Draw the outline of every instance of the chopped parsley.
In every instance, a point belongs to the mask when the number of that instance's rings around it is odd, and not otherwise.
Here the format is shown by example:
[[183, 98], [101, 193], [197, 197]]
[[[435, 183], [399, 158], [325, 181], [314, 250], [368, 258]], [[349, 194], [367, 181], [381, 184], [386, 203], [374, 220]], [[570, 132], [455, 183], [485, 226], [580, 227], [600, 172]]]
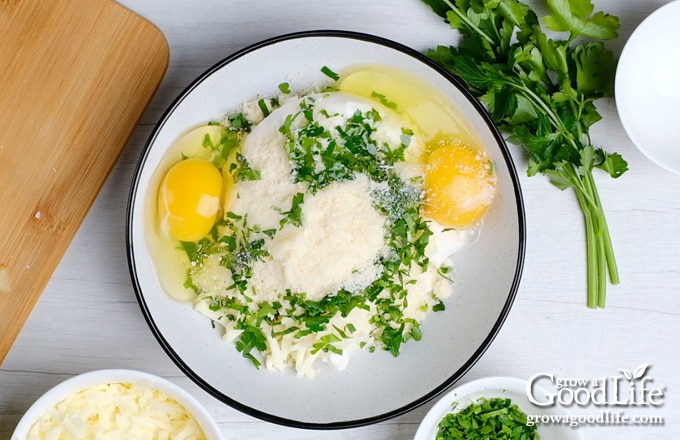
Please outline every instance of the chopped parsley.
[[[307, 182], [312, 193], [334, 182], [350, 180], [357, 174], [365, 174], [379, 183], [387, 178], [387, 170], [396, 163], [404, 160], [404, 152], [410, 141], [410, 135], [402, 136], [402, 143], [394, 148], [387, 144], [377, 142], [374, 135], [377, 126], [381, 120], [379, 112], [375, 108], [365, 112], [357, 111], [348, 119], [346, 124], [329, 130], [314, 116], [314, 101], [310, 99], [303, 99], [300, 112], [288, 116], [279, 130], [287, 139], [286, 150], [293, 165], [293, 179], [297, 182]], [[304, 122], [304, 126], [296, 131], [291, 130], [292, 124], [297, 120]], [[318, 118], [329, 119], [334, 116], [324, 112], [319, 112]]]
[[258, 102], [258, 106], [262, 112], [264, 117], [265, 117], [269, 116], [270, 112], [270, 110], [266, 103], [264, 99], [259, 99]]
[[231, 115], [227, 118], [229, 123], [228, 129], [233, 132], [243, 132], [247, 133], [250, 132], [252, 124], [247, 119], [242, 113], [238, 113]]
[[302, 205], [304, 201], [304, 193], [297, 193], [293, 196], [290, 210], [281, 213], [284, 217], [280, 221], [280, 226], [282, 227], [286, 224], [290, 224], [298, 227], [302, 225]]
[[330, 78], [335, 81], [339, 80], [340, 76], [336, 73], [326, 66], [321, 67], [321, 71], [322, 73]]
[[235, 171], [236, 181], [247, 181], [260, 180], [261, 176], [260, 170], [252, 169], [245, 156], [240, 153], [237, 153], [236, 156], [237, 165]]
[[395, 102], [391, 101], [383, 94], [374, 91], [371, 93], [371, 97], [378, 99], [381, 103], [387, 107], [392, 109], [396, 109], [397, 108], [397, 104]]
[[211, 126], [221, 127], [221, 129], [218, 143], [213, 142], [213, 138], [207, 132], [204, 136], [202, 142], [202, 147], [212, 152], [212, 161], [216, 167], [221, 168], [227, 163], [230, 156], [239, 148], [242, 138], [246, 132], [243, 128], [233, 129], [218, 122], [213, 121], [208, 124]]
[[[436, 440], [480, 440], [484, 439], [507, 440], [540, 440], [536, 425], [527, 426], [527, 415], [515, 404], [508, 398], [481, 398], [460, 411], [447, 414], [439, 423]], [[454, 411], [458, 404], [454, 404]]]

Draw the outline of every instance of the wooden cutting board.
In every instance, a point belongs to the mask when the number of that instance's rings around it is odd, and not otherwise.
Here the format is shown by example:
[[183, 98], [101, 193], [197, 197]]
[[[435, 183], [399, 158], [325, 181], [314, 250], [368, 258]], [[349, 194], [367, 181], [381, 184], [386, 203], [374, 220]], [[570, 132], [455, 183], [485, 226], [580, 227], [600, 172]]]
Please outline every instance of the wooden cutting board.
[[155, 26], [111, 0], [0, 0], [0, 364], [2, 362], [65, 251], [83, 220], [164, 75], [169, 62], [169, 49], [163, 34]]

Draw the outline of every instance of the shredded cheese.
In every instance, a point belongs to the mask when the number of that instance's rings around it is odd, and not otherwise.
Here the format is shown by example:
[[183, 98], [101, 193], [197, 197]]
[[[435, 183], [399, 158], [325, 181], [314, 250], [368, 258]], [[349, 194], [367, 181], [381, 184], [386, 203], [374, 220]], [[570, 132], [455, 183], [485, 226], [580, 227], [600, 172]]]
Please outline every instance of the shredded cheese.
[[61, 440], [76, 439], [83, 440], [94, 439], [98, 440], [115, 439], [138, 440], [158, 439], [187, 440], [201, 440], [206, 438], [198, 423], [182, 405], [162, 392], [152, 387], [134, 383], [107, 383], [83, 389], [69, 396], [47, 411], [34, 425], [29, 432], [28, 440]]

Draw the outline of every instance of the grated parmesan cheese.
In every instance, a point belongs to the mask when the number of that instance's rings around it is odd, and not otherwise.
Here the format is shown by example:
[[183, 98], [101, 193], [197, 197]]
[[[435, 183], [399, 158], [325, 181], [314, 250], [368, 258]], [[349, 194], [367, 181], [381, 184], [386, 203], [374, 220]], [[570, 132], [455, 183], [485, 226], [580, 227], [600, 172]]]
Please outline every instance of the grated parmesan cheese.
[[71, 439], [88, 440], [124, 439], [129, 440], [169, 439], [176, 440], [206, 440], [205, 435], [197, 422], [180, 403], [154, 388], [134, 383], [107, 383], [83, 389], [59, 402], [38, 420], [31, 429], [27, 440], [67, 440]]
[[[371, 182], [364, 176], [359, 176], [355, 180], [331, 184], [313, 196], [307, 196], [303, 207], [304, 227], [300, 228], [288, 225], [271, 240], [268, 249], [273, 259], [255, 263], [252, 282], [258, 292], [275, 292], [284, 289], [306, 292], [308, 300], [319, 300], [341, 288], [354, 291], [365, 287], [378, 277], [380, 268], [375, 265], [376, 258], [384, 249], [384, 217], [377, 213], [372, 204], [369, 188]], [[280, 270], [269, 271], [272, 264], [278, 265]]]

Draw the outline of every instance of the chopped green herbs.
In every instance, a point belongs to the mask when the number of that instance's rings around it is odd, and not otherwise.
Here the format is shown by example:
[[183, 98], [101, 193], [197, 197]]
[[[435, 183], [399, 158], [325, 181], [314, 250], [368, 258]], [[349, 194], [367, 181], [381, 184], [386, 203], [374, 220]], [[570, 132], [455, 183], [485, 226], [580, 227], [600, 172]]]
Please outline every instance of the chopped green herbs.
[[262, 112], [264, 117], [270, 116], [269, 115], [270, 113], [270, 109], [268, 108], [267, 104], [264, 99], [259, 99], [258, 102], [258, 106]]
[[284, 82], [279, 84], [278, 87], [282, 94], [290, 94], [290, 87], [289, 83]]
[[387, 107], [392, 109], [396, 109], [397, 108], [397, 104], [395, 102], [388, 100], [386, 96], [377, 92], [373, 91], [371, 95], [371, 97], [378, 99], [381, 103]]
[[[355, 174], [364, 174], [379, 182], [386, 179], [386, 170], [397, 162], [405, 160], [403, 154], [410, 141], [410, 136], [403, 137], [400, 145], [394, 148], [389, 145], [376, 142], [374, 134], [377, 125], [381, 119], [380, 114], [375, 109], [364, 112], [358, 111], [348, 119], [344, 126], [337, 126], [332, 130], [327, 129], [314, 115], [314, 100], [306, 99], [301, 102], [301, 112], [288, 116], [279, 131], [287, 137], [286, 149], [292, 163], [295, 182], [308, 182], [312, 193], [334, 182], [352, 179]], [[291, 129], [293, 122], [301, 117], [305, 125], [294, 132]], [[333, 116], [320, 111], [318, 117], [328, 119]]]
[[536, 425], [527, 426], [527, 415], [515, 404], [508, 398], [481, 398], [462, 410], [448, 414], [439, 422], [436, 440], [485, 440], [489, 439], [500, 440], [540, 440]]
[[605, 215], [593, 175], [595, 169], [603, 170], [613, 178], [619, 178], [629, 167], [618, 153], [609, 153], [593, 145], [589, 132], [590, 127], [602, 118], [593, 103], [599, 98], [612, 95], [616, 62], [612, 53], [601, 41], [617, 37], [618, 17], [600, 12], [593, 13], [592, 0], [546, 0], [550, 12], [542, 22], [551, 31], [568, 33], [567, 39], [554, 39], [545, 34], [535, 12], [527, 5], [517, 0], [422, 0], [462, 35], [459, 46], [438, 46], [427, 54], [462, 79], [468, 87], [487, 107], [491, 116], [500, 129], [509, 134], [509, 141], [524, 146], [528, 155], [528, 176], [543, 173], [560, 189], [572, 188], [584, 215], [587, 261], [587, 306], [592, 307], [605, 307], [607, 276], [613, 285], [620, 281]]
[[290, 210], [281, 213], [284, 217], [280, 221], [280, 226], [282, 227], [286, 224], [290, 224], [299, 228], [302, 224], [302, 205], [304, 201], [304, 193], [298, 193], [293, 196]]
[[261, 176], [260, 171], [252, 169], [246, 158], [240, 153], [236, 154], [237, 167], [235, 171], [236, 181], [247, 181], [260, 180]]
[[336, 73], [326, 66], [324, 66], [321, 68], [321, 72], [325, 74], [327, 76], [335, 81], [339, 80], [340, 78], [340, 76]]
[[228, 128], [230, 131], [239, 132], [246, 132], [246, 133], [250, 132], [252, 124], [247, 119], [242, 113], [235, 113], [237, 114], [231, 115], [227, 118], [229, 123]]
[[[218, 122], [212, 122], [208, 125], [222, 128], [221, 130], [218, 144], [214, 142], [210, 134], [206, 133], [203, 138], [202, 143], [202, 147], [212, 152], [212, 161], [216, 167], [221, 168], [226, 164], [231, 154], [239, 147], [245, 132], [245, 130], [240, 129], [233, 129]], [[184, 155], [183, 159], [187, 157]]]
[[252, 361], [255, 366], [259, 368], [262, 364], [257, 357], [252, 354], [253, 349], [262, 352], [266, 350], [266, 338], [259, 326], [251, 325], [244, 322], [238, 325], [238, 329], [242, 331], [235, 345], [237, 350], [242, 353], [243, 356]]

